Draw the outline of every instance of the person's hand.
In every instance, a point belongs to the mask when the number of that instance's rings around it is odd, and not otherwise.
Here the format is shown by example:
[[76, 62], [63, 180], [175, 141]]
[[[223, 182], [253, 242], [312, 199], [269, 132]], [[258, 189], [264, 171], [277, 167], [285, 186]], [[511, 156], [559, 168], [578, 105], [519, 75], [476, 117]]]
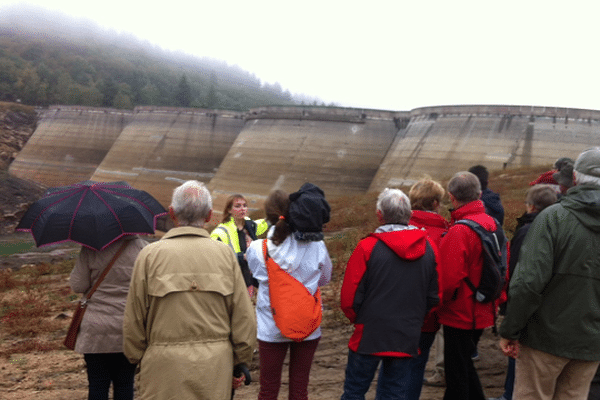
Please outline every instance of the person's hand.
[[520, 344], [518, 340], [514, 340], [501, 337], [499, 345], [502, 351], [506, 356], [514, 358], [518, 358], [520, 349]]
[[243, 374], [239, 377], [233, 377], [232, 386], [233, 389], [237, 389], [240, 387], [241, 387], [245, 380], [245, 376]]

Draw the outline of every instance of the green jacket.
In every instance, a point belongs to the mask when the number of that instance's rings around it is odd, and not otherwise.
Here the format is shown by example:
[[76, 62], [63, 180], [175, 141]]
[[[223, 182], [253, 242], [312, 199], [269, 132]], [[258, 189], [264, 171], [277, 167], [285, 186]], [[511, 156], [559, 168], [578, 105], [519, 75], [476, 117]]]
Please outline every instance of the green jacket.
[[526, 346], [558, 356], [573, 359], [596, 361], [600, 359], [600, 187], [588, 184], [572, 187], [557, 203], [545, 209], [535, 218], [521, 248], [517, 265], [510, 284], [507, 312], [500, 328], [501, 336], [510, 339], [517, 339]]

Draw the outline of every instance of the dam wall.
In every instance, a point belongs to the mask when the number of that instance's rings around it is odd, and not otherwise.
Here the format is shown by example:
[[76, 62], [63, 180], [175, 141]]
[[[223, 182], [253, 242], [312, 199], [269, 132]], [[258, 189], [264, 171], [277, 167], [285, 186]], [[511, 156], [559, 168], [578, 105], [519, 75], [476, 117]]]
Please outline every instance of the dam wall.
[[514, 106], [447, 106], [412, 109], [410, 121], [405, 129], [400, 130], [369, 189], [375, 191], [391, 186], [409, 185], [426, 175], [442, 179], [480, 163], [491, 170], [522, 166], [545, 165], [551, 166], [558, 157], [566, 156], [575, 159], [582, 150], [592, 146], [600, 145], [600, 112], [593, 110], [583, 110], [559, 108]]
[[50, 187], [66, 185], [89, 179], [110, 149], [119, 135], [132, 118], [132, 112], [112, 109], [69, 106], [54, 106], [43, 112], [37, 128], [25, 146], [9, 167], [9, 173], [17, 177], [37, 182]]
[[213, 194], [215, 210], [221, 212], [227, 196], [234, 193], [240, 193], [247, 197], [250, 208], [259, 208], [266, 197], [272, 190], [281, 189], [292, 192], [308, 181], [321, 187], [329, 197], [366, 192], [386, 155], [401, 123], [397, 113], [383, 111], [312, 107], [263, 107], [251, 110], [246, 115], [246, 123], [210, 183], [209, 188]]
[[103, 181], [125, 180], [135, 187], [150, 192], [165, 206], [169, 205], [173, 188], [185, 180], [194, 179], [205, 182], [213, 194], [215, 211], [221, 212], [227, 196], [239, 192], [247, 197], [251, 208], [258, 209], [272, 189], [281, 189], [292, 192], [308, 181], [320, 186], [328, 197], [357, 194], [412, 184], [426, 174], [441, 181], [476, 164], [482, 164], [491, 170], [524, 166], [551, 166], [558, 157], [576, 158], [583, 149], [600, 145], [600, 111], [549, 107], [474, 105], [425, 107], [402, 112], [332, 107], [293, 106], [285, 107], [259, 107], [244, 113], [231, 111], [156, 107], [136, 107], [133, 111], [55, 106], [43, 112], [37, 129], [9, 168], [10, 174], [50, 186], [60, 186], [88, 179]]
[[170, 204], [173, 189], [185, 181], [193, 179], [209, 184], [244, 125], [243, 112], [196, 109], [185, 109], [158, 107], [137, 107], [130, 122], [123, 130], [91, 177], [94, 181], [107, 181], [124, 180], [136, 188], [147, 191], [152, 194], [165, 206]]

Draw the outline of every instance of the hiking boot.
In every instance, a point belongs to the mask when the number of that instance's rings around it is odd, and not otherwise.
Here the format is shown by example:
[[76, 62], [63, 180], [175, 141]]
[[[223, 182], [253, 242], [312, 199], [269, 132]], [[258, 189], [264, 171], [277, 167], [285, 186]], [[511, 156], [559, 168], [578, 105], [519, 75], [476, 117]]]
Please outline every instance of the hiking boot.
[[428, 378], [424, 379], [424, 380], [423, 384], [427, 386], [441, 387], [445, 387], [446, 386], [445, 377], [444, 375], [436, 372], [431, 376]]

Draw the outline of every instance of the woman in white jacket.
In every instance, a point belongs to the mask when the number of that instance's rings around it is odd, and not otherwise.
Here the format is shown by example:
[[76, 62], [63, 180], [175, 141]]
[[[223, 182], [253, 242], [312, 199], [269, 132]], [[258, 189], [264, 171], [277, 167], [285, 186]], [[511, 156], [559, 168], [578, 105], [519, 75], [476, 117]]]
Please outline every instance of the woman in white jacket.
[[[280, 267], [303, 284], [313, 295], [319, 287], [328, 284], [331, 278], [332, 264], [323, 240], [322, 225], [329, 220], [329, 206], [325, 200], [320, 189], [310, 184], [305, 184], [300, 191], [288, 196], [286, 192], [278, 190], [271, 193], [265, 203], [266, 219], [273, 225], [267, 235], [267, 246], [269, 254]], [[246, 254], [250, 270], [259, 283], [256, 308], [260, 362], [260, 381], [259, 400], [277, 400], [280, 387], [283, 362], [289, 347], [290, 349], [289, 376], [289, 400], [304, 400], [308, 398], [308, 383], [311, 364], [321, 335], [320, 327], [304, 340], [300, 342], [295, 342], [282, 335], [274, 322], [270, 304], [268, 275], [262, 249], [262, 240], [257, 240], [251, 244]], [[303, 215], [303, 210], [310, 210], [310, 215]], [[290, 207], [290, 197], [293, 201]]]

